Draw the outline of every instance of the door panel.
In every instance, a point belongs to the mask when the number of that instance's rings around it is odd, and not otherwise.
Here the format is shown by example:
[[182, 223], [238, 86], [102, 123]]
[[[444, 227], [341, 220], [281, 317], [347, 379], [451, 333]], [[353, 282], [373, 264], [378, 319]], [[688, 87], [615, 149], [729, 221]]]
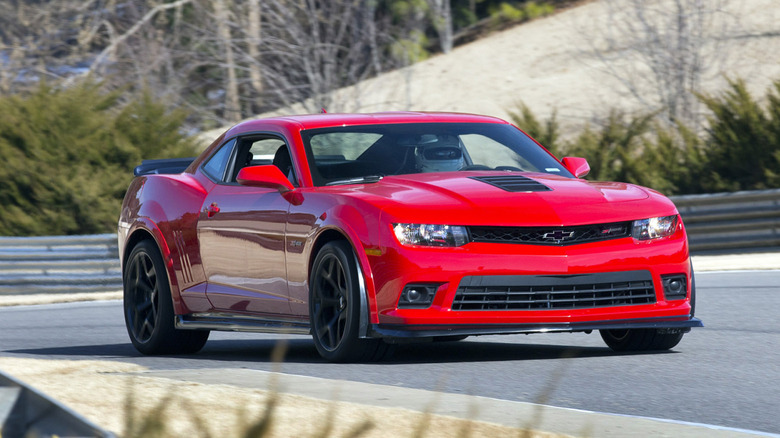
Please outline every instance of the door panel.
[[198, 223], [198, 231], [201, 248], [201, 256], [208, 284], [206, 294], [216, 310], [231, 312], [245, 312], [281, 315], [290, 315], [289, 296], [285, 263], [285, 225], [290, 204], [275, 190], [227, 184], [215, 186], [206, 198]]

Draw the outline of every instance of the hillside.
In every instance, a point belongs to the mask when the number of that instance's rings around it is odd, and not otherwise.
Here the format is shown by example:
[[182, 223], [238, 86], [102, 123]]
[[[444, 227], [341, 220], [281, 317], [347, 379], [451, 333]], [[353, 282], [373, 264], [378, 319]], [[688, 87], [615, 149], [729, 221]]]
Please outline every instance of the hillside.
[[[452, 111], [486, 114], [506, 118], [521, 100], [540, 117], [547, 117], [555, 110], [564, 132], [606, 114], [610, 108], [618, 108], [626, 112], [650, 110], [627, 92], [619, 81], [605, 72], [607, 66], [590, 53], [590, 43], [607, 25], [607, 11], [603, 1], [592, 1], [545, 18], [526, 23], [456, 48], [448, 55], [439, 55], [405, 69], [384, 74], [378, 77], [339, 91], [343, 106], [334, 110], [366, 112], [397, 110]], [[763, 96], [772, 81], [780, 78], [780, 11], [775, 0], [730, 1], [729, 17], [735, 18], [727, 33], [710, 35], [711, 40], [723, 45], [718, 48], [723, 60], [705, 73], [702, 88], [705, 93], [716, 93], [726, 85], [725, 77], [740, 77], [746, 80], [753, 95]], [[301, 105], [262, 115], [267, 116], [306, 112]], [[215, 130], [203, 137], [213, 139]], [[647, 99], [653, 100], [652, 92], [648, 92]]]

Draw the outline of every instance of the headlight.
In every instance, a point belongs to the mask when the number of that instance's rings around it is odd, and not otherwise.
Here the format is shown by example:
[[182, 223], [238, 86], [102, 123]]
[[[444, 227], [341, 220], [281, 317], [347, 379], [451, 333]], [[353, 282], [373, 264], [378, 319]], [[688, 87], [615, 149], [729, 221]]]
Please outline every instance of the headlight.
[[439, 225], [419, 224], [393, 224], [393, 230], [396, 237], [401, 244], [406, 245], [415, 245], [445, 247], [453, 247], [465, 245], [468, 241], [468, 234], [466, 228], [462, 226]]
[[648, 240], [671, 236], [677, 230], [678, 217], [676, 216], [658, 217], [634, 221], [632, 234], [635, 239], [640, 240]]

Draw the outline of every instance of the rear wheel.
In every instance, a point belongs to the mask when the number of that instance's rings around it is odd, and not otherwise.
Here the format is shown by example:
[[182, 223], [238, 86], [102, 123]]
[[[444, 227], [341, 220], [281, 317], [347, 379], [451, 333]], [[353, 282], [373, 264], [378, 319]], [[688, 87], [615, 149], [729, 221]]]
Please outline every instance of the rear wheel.
[[379, 360], [387, 354], [390, 346], [380, 339], [359, 339], [360, 295], [358, 278], [359, 274], [351, 246], [345, 241], [334, 241], [326, 244], [316, 256], [310, 276], [310, 293], [309, 306], [312, 336], [317, 350], [322, 357], [329, 361], [337, 362]]
[[134, 347], [140, 352], [147, 355], [195, 353], [203, 347], [210, 333], [203, 330], [177, 330], [174, 326], [174, 313], [167, 273], [162, 258], [153, 242], [146, 240], [139, 243], [133, 250], [127, 260], [123, 277], [124, 289], [124, 313], [127, 330]]
[[601, 337], [610, 348], [615, 351], [637, 351], [668, 350], [676, 346], [681, 340], [685, 332], [681, 329], [616, 329], [614, 330], [600, 330]]

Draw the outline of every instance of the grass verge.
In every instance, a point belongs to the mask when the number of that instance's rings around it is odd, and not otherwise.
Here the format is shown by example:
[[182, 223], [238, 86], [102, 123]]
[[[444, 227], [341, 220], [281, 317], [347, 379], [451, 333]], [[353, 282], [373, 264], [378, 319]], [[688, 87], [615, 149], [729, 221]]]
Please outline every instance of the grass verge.
[[200, 437], [312, 437], [316, 438], [345, 437], [385, 438], [389, 436], [408, 437], [517, 437], [554, 438], [562, 435], [534, 431], [404, 409], [369, 406], [337, 401], [328, 401], [267, 390], [258, 390], [232, 385], [210, 385], [193, 382], [184, 382], [158, 377], [144, 376], [145, 368], [138, 365], [112, 361], [83, 361], [0, 358], [0, 369], [49, 395], [73, 409], [100, 426], [127, 438], [143, 437], [162, 438], [183, 436]]

